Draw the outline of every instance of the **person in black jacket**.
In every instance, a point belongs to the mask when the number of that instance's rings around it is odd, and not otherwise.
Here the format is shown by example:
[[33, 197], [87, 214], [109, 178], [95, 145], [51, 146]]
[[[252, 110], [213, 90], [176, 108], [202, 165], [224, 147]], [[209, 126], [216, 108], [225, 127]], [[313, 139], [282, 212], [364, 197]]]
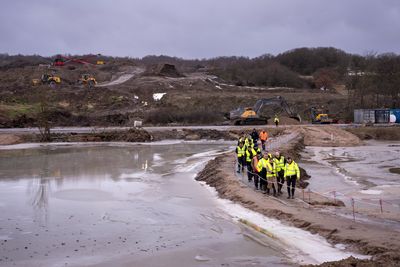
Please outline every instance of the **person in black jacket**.
[[255, 145], [258, 141], [259, 137], [259, 135], [255, 128], [254, 128], [252, 132], [251, 131], [251, 136], [253, 140], [253, 142]]

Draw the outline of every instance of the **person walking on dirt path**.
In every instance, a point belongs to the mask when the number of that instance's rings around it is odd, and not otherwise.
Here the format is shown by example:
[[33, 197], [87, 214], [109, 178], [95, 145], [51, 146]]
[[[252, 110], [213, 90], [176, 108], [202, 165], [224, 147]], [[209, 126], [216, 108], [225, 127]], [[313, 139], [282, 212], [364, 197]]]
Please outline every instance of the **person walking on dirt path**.
[[279, 120], [278, 115], [275, 115], [274, 122], [276, 126], [277, 128], [278, 126], [280, 121]]
[[245, 136], [244, 132], [242, 132], [239, 137], [238, 141], [238, 145], [237, 143], [238, 146], [241, 141], [244, 145], [245, 140]]
[[271, 187], [273, 190], [273, 196], [277, 196], [277, 186], [275, 169], [276, 169], [275, 163], [272, 156], [271, 157], [269, 153], [268, 155], [267, 168], [267, 172], [266, 176], [267, 180], [267, 189], [266, 191], [269, 196], [270, 192]]
[[254, 144], [256, 144], [258, 141], [259, 136], [258, 133], [254, 127], [253, 130], [251, 134], [252, 139]]
[[247, 148], [252, 146], [252, 142], [251, 137], [250, 137], [246, 135], [244, 141], [244, 145], [247, 151]]
[[254, 149], [250, 146], [247, 146], [247, 148], [245, 154], [247, 170], [248, 182], [251, 182], [252, 180], [253, 175], [252, 162], [252, 158], [257, 154]]
[[256, 153], [257, 154], [253, 156], [252, 161], [253, 176], [255, 189], [258, 190], [259, 190], [259, 177], [258, 168], [259, 156], [261, 155], [261, 151], [259, 151]]
[[286, 159], [281, 155], [279, 151], [276, 151], [274, 156], [274, 160], [276, 168], [276, 175], [278, 186], [278, 195], [280, 195], [282, 194], [281, 190], [285, 181], [284, 175], [284, 171], [286, 162]]
[[268, 153], [266, 152], [264, 152], [263, 156], [258, 162], [257, 168], [259, 176], [259, 180], [260, 190], [264, 193], [262, 194], [266, 194], [267, 180], [267, 169], [268, 157]]
[[240, 142], [235, 151], [237, 155], [238, 167], [238, 168], [237, 172], [239, 173], [244, 171], [245, 159], [245, 150], [244, 143], [242, 142]]
[[259, 139], [261, 140], [262, 150], [265, 151], [265, 144], [268, 138], [268, 133], [264, 130], [262, 130], [259, 134]]
[[299, 181], [300, 179], [300, 171], [297, 163], [293, 161], [291, 157], [287, 157], [287, 162], [285, 166], [284, 175], [286, 179], [287, 185], [288, 197], [286, 198], [290, 199], [290, 198], [294, 199], [295, 188], [296, 184], [296, 180]]

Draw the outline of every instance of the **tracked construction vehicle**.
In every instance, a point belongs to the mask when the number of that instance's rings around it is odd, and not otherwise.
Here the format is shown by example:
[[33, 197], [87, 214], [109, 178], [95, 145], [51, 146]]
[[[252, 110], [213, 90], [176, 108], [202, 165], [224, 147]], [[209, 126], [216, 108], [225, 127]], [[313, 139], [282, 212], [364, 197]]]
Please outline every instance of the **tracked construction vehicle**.
[[231, 111], [228, 116], [228, 119], [232, 121], [234, 125], [255, 125], [268, 124], [268, 120], [277, 114], [284, 112], [291, 118], [295, 119], [301, 122], [301, 117], [291, 109], [284, 98], [279, 96], [271, 98], [265, 98], [257, 100], [257, 101], [253, 107], [240, 107], [237, 109]]
[[333, 119], [331, 118], [330, 118], [329, 114], [325, 113], [319, 109], [315, 107], [312, 107], [311, 110], [311, 120], [312, 124], [329, 124], [333, 123]]

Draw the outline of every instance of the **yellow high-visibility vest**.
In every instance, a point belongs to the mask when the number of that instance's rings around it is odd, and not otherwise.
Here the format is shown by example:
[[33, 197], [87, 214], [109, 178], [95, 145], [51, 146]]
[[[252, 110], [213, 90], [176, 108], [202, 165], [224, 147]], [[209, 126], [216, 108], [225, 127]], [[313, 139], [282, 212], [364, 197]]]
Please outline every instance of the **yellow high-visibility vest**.
[[237, 157], [241, 157], [245, 155], [245, 148], [243, 145], [242, 147], [238, 146], [237, 147]]
[[248, 151], [250, 150], [246, 150], [245, 155], [246, 153], [246, 162], [251, 162], [252, 158], [256, 155], [256, 153], [253, 148], [252, 150], [251, 148], [251, 152]]
[[267, 170], [268, 172], [269, 171], [273, 173], [268, 173], [267, 171], [267, 174], [266, 176], [269, 177], [275, 177], [275, 167], [274, 169], [275, 165], [274, 167], [275, 164], [271, 164], [268, 160], [266, 166], [267, 166]]
[[293, 176], [296, 175], [298, 180], [299, 178], [300, 180], [300, 171], [298, 166], [296, 162], [292, 161], [292, 163], [286, 163], [285, 170], [285, 177], [289, 176]]
[[276, 164], [276, 171], [278, 172], [285, 169], [285, 165], [284, 160], [285, 160], [283, 156], [281, 156], [280, 159], [274, 158], [274, 160]]
[[260, 171], [264, 168], [266, 169], [267, 167], [266, 166], [267, 160], [263, 158], [261, 158], [258, 162], [257, 167], [257, 171], [260, 172], [262, 172]]

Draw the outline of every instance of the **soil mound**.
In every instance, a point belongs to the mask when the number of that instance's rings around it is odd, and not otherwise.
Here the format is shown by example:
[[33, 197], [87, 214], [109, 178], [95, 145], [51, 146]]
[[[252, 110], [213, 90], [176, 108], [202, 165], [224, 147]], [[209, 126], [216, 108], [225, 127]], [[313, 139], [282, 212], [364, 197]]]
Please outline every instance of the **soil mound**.
[[177, 78], [178, 77], [183, 77], [185, 76], [181, 74], [173, 64], [169, 64], [165, 63], [166, 64], [161, 64], [155, 65], [152, 67], [147, 71], [146, 70], [146, 74], [150, 76], [153, 75], [160, 76]]
[[299, 130], [304, 134], [304, 145], [309, 146], [330, 146], [334, 147], [339, 146], [356, 146], [361, 144], [361, 140], [355, 135], [338, 127], [330, 126], [324, 126], [318, 127], [303, 127]]

